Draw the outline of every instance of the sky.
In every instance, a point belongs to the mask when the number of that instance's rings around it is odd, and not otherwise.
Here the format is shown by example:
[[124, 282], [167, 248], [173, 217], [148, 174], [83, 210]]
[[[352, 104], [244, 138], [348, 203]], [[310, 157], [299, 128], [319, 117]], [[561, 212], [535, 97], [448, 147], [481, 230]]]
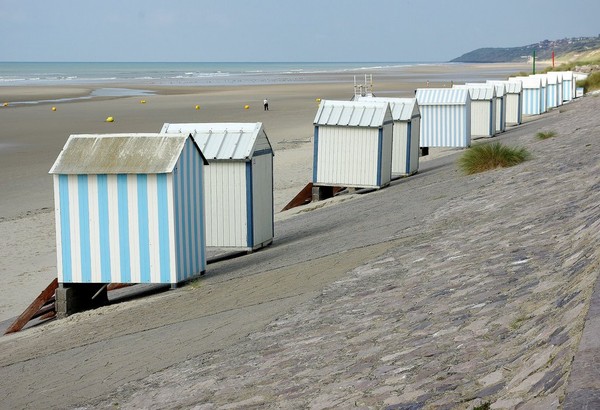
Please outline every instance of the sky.
[[508, 47], [532, 44], [545, 39], [600, 35], [600, 0], [594, 0], [323, 0], [28, 0], [0, 0], [0, 61], [171, 62], [431, 62], [447, 61], [480, 47]]

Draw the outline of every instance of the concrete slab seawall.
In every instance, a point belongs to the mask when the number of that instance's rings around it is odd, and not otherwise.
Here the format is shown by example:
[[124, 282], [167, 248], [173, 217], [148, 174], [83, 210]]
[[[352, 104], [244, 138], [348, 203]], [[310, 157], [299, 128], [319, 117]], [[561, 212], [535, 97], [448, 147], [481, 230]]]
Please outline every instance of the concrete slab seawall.
[[[419, 175], [392, 183], [390, 188], [280, 221], [273, 247], [237, 260], [220, 262], [196, 285], [146, 300], [77, 315], [38, 330], [0, 340], [0, 374], [6, 403], [12, 407], [30, 406], [96, 408], [385, 408], [472, 408], [487, 402], [493, 408], [561, 409], [571, 393], [581, 390], [568, 388], [588, 312], [599, 270], [600, 254], [600, 118], [600, 98], [586, 97], [498, 137], [505, 144], [526, 146], [534, 158], [522, 165], [471, 176], [461, 176], [454, 163], [460, 152], [424, 164]], [[557, 137], [540, 142], [533, 136], [540, 130], [555, 130]], [[64, 374], [60, 383], [43, 380], [45, 375]]]

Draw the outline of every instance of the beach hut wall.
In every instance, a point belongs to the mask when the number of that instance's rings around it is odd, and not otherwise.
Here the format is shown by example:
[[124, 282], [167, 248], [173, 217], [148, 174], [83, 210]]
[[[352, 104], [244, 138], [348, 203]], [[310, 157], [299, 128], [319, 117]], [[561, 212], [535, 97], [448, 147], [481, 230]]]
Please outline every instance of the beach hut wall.
[[496, 100], [495, 85], [478, 84], [476, 85], [454, 85], [453, 88], [460, 89], [466, 89], [470, 92], [471, 106], [471, 133], [472, 137], [493, 137], [496, 133]]
[[504, 85], [504, 104], [505, 108], [504, 112], [505, 120], [505, 124], [517, 125], [522, 123], [522, 97], [523, 93], [522, 88], [522, 84], [520, 80], [509, 81], [489, 80], [485, 83], [492, 84], [500, 84]]
[[584, 94], [584, 88], [582, 87], [577, 87], [577, 82], [580, 81], [587, 79], [588, 75], [587, 73], [573, 72], [573, 98], [578, 98], [583, 96]]
[[360, 188], [380, 188], [388, 185], [391, 179], [393, 124], [391, 111], [387, 102], [367, 101], [344, 101], [322, 100], [317, 111], [314, 122], [313, 186], [336, 186]]
[[392, 163], [392, 176], [407, 176], [418, 172], [419, 160], [420, 115], [420, 113], [416, 98], [395, 98], [359, 96], [356, 101], [377, 101], [389, 103], [393, 121]]
[[208, 247], [243, 248], [250, 250], [256, 249], [272, 243], [274, 232], [273, 161], [273, 150], [262, 123], [184, 123], [176, 124], [164, 123], [161, 133], [191, 133], [210, 164], [205, 171], [206, 242]]
[[523, 91], [522, 108], [522, 115], [538, 115], [542, 113], [541, 109], [542, 105], [541, 103], [542, 95], [541, 79], [534, 77], [511, 77], [508, 81], [516, 80], [521, 82]]
[[172, 135], [156, 134], [111, 134], [107, 135], [71, 135], [49, 172], [53, 175], [55, 208], [58, 283], [141, 283], [174, 284], [187, 280], [204, 272], [206, 267], [205, 245], [204, 198], [202, 175], [206, 161], [194, 138], [187, 134]]
[[471, 107], [469, 91], [465, 89], [445, 88], [425, 88], [417, 90], [416, 96], [421, 114], [421, 124], [420, 147], [469, 147], [471, 143]]

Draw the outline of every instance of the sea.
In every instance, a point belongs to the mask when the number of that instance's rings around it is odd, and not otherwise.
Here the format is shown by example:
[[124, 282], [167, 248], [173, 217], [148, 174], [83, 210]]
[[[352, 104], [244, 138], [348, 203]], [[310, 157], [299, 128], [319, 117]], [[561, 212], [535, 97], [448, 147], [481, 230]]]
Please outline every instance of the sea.
[[173, 86], [210, 86], [296, 83], [306, 81], [315, 81], [315, 76], [320, 81], [335, 81], [328, 74], [344, 72], [371, 73], [386, 69], [422, 65], [437, 64], [418, 62], [244, 62], [0, 62], [0, 86], [26, 86], [110, 84]]

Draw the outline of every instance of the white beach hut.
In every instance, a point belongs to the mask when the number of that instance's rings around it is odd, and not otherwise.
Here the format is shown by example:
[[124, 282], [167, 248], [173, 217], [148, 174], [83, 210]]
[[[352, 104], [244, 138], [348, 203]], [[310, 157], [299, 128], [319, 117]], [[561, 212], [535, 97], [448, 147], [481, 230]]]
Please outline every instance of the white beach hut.
[[380, 188], [388, 185], [391, 179], [393, 124], [391, 111], [387, 102], [371, 101], [345, 101], [321, 100], [314, 122], [313, 186], [336, 186], [362, 188]]
[[469, 147], [471, 143], [471, 103], [468, 89], [448, 88], [425, 88], [417, 90], [416, 96], [421, 114], [421, 124], [420, 147]]
[[262, 124], [258, 123], [184, 123], [176, 124], [164, 123], [161, 133], [191, 133], [210, 164], [205, 171], [204, 181], [206, 196], [206, 242], [208, 247], [241, 248], [253, 250], [272, 244], [274, 233], [273, 166], [273, 150]]
[[454, 85], [453, 88], [462, 89], [466, 89], [470, 92], [471, 106], [471, 133], [472, 137], [493, 137], [496, 133], [496, 98], [495, 85], [478, 84], [476, 85]]
[[204, 199], [202, 176], [206, 161], [194, 138], [187, 134], [172, 135], [156, 134], [111, 134], [107, 135], [71, 135], [49, 172], [53, 175], [55, 206], [58, 280], [62, 284], [89, 283], [138, 283], [175, 284], [189, 279], [204, 272], [206, 267], [205, 246]]
[[357, 101], [377, 101], [389, 103], [393, 121], [392, 165], [392, 176], [407, 176], [418, 172], [419, 160], [420, 113], [416, 98], [397, 98], [375, 97], [361, 97], [357, 97]]
[[538, 115], [542, 113], [542, 102], [541, 104], [542, 96], [542, 92], [541, 79], [537, 77], [512, 77], [508, 79], [511, 81], [516, 80], [521, 82], [523, 94], [522, 107], [522, 115]]
[[496, 102], [495, 115], [495, 133], [498, 134], [504, 132], [506, 129], [506, 88], [504, 84], [497, 82], [493, 84], [488, 82], [484, 83], [468, 83], [465, 85], [472, 86], [491, 86], [495, 87]]
[[522, 98], [523, 92], [521, 80], [507, 81], [496, 81], [488, 80], [487, 84], [500, 84], [504, 85], [505, 124], [517, 125], [522, 123]]
[[584, 91], [583, 87], [577, 87], [577, 82], [580, 81], [587, 79], [587, 77], [590, 75], [586, 73], [577, 72], [573, 72], [573, 98], [579, 98], [583, 96], [584, 95]]

